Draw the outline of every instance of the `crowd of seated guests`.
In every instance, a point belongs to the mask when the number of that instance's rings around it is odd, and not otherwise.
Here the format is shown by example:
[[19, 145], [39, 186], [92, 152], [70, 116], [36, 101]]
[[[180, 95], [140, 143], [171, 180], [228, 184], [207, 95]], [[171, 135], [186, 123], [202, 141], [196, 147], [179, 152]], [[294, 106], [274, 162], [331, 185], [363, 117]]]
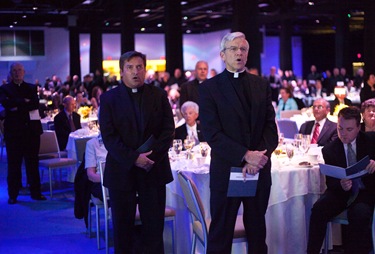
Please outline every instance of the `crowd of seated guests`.
[[[277, 113], [283, 110], [292, 110], [296, 106], [288, 99], [291, 98], [296, 102], [298, 109], [309, 107], [315, 98], [323, 98], [334, 95], [334, 99], [329, 99], [330, 103], [330, 114], [337, 114], [338, 110], [344, 105], [348, 106], [353, 105], [360, 106], [361, 103], [371, 98], [375, 98], [375, 77], [374, 73], [365, 73], [363, 69], [359, 68], [353, 77], [349, 75], [345, 67], [338, 68], [336, 67], [331, 70], [326, 70], [322, 72], [318, 72], [316, 65], [311, 65], [310, 72], [307, 74], [305, 79], [297, 79], [290, 70], [283, 71], [281, 70], [276, 71], [276, 67], [271, 67], [269, 75], [263, 77], [269, 80], [271, 91], [272, 99], [275, 103]], [[353, 102], [346, 96], [351, 92], [357, 92], [360, 96], [360, 101]], [[285, 89], [282, 88], [287, 88], [291, 93], [287, 93], [288, 97], [286, 101]], [[287, 104], [289, 104], [289, 109]]]

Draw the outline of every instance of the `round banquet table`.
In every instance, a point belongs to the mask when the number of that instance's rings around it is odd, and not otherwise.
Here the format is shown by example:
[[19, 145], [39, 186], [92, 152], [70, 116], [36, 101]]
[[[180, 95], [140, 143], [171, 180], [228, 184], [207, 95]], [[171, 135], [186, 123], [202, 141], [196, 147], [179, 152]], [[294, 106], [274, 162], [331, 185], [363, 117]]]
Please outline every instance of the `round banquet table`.
[[[285, 158], [277, 158], [272, 155], [272, 184], [268, 208], [266, 215], [268, 254], [288, 254], [293, 253], [297, 254], [306, 252], [308, 228], [311, 207], [325, 189], [325, 184], [324, 177], [320, 174], [318, 164], [311, 167], [301, 167], [297, 164], [302, 158], [296, 157], [289, 166]], [[174, 181], [167, 185], [167, 206], [176, 209], [176, 236], [177, 253], [187, 253], [191, 247], [191, 238], [192, 234], [190, 222], [190, 215], [184, 203], [184, 199], [182, 191], [179, 185], [177, 174], [180, 170], [187, 174], [196, 184], [204, 206], [206, 219], [210, 217], [209, 208], [210, 207], [209, 200], [210, 193], [209, 188], [209, 156], [204, 163], [199, 165], [196, 160], [190, 160], [183, 158], [171, 161], [171, 165], [174, 178]], [[237, 244], [233, 244], [232, 253], [246, 253], [246, 245], [242, 242]], [[202, 253], [201, 243], [197, 243], [198, 248], [198, 252]]]

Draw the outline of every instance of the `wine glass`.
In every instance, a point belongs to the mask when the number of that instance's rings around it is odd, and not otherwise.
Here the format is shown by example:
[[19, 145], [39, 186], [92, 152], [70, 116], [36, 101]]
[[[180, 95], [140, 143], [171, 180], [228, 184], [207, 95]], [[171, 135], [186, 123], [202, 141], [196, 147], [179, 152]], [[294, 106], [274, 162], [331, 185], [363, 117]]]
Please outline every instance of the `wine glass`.
[[294, 155], [294, 151], [295, 147], [294, 148], [293, 144], [287, 144], [286, 147], [286, 153], [289, 159], [289, 164], [291, 164], [291, 161]]
[[202, 156], [203, 157], [207, 157], [208, 153], [208, 147], [204, 146], [201, 145], [200, 148], [200, 152]]
[[187, 139], [189, 143], [190, 142], [192, 147], [194, 147], [196, 142], [196, 141], [193, 135], [189, 135], [186, 137], [186, 141]]
[[310, 135], [302, 135], [301, 143], [299, 149], [302, 151], [303, 155], [304, 156], [305, 156], [310, 147], [311, 139], [310, 140]]
[[190, 140], [186, 139], [185, 139], [183, 143], [183, 145], [185, 149], [185, 150], [190, 151], [190, 150], [193, 146], [193, 144]]
[[180, 154], [180, 153], [182, 150], [182, 140], [180, 139], [174, 139], [173, 142], [173, 150], [176, 154], [176, 155]]
[[294, 137], [293, 143], [295, 147], [297, 150], [298, 152], [300, 149], [300, 145], [301, 147], [303, 135], [299, 133], [297, 134], [295, 134]]

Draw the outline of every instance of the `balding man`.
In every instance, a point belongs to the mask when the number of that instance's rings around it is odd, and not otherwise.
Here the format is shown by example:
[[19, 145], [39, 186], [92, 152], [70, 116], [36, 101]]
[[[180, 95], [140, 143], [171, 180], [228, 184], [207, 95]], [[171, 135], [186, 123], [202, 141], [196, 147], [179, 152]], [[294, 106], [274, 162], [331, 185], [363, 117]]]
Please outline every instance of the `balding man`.
[[305, 122], [301, 127], [299, 133], [311, 136], [311, 144], [318, 144], [318, 146], [323, 146], [337, 138], [337, 127], [336, 123], [335, 123], [326, 118], [330, 111], [330, 106], [329, 102], [322, 98], [314, 100], [313, 107], [313, 113], [315, 120]]
[[207, 79], [208, 71], [208, 63], [204, 61], [199, 61], [196, 63], [195, 70], [195, 79], [191, 81], [189, 81], [181, 85], [180, 98], [180, 105], [182, 105], [187, 101], [192, 101], [198, 103], [199, 97], [198, 88], [201, 83]]
[[6, 114], [4, 125], [4, 132], [7, 151], [8, 173], [7, 178], [9, 199], [8, 204], [12, 205], [17, 203], [17, 199], [19, 191], [22, 186], [22, 162], [24, 161], [27, 175], [27, 179], [30, 189], [31, 198], [35, 200], [47, 200], [41, 193], [41, 189], [39, 172], [38, 157], [40, 142], [40, 136], [43, 132], [38, 109], [39, 107], [39, 101], [37, 93], [37, 86], [24, 82], [25, 69], [21, 63], [13, 63], [10, 68], [10, 83], [0, 86], [0, 102], [5, 109]]
[[58, 113], [54, 118], [54, 125], [60, 149], [61, 150], [65, 150], [69, 138], [69, 134], [74, 131], [81, 128], [80, 118], [79, 114], [75, 112], [76, 107], [76, 103], [75, 99], [71, 96], [65, 96], [63, 102], [64, 110]]

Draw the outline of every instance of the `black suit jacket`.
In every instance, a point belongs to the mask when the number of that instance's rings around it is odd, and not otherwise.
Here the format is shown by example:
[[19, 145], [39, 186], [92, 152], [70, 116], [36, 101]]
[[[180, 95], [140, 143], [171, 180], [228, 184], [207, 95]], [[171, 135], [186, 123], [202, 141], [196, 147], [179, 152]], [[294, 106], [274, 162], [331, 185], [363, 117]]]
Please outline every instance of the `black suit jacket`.
[[[323, 146], [337, 138], [337, 124], [327, 119], [324, 125], [324, 126], [320, 128], [320, 131], [319, 136], [317, 142], [318, 146]], [[299, 133], [307, 135], [310, 135], [315, 124], [314, 120], [310, 121], [308, 121], [302, 124], [301, 129], [300, 127]]]
[[[326, 164], [333, 165], [345, 168], [347, 167], [344, 145], [339, 138], [338, 138], [333, 141], [325, 146], [322, 150], [323, 157]], [[358, 161], [367, 155], [369, 155], [370, 159], [375, 159], [375, 133], [369, 133], [359, 132], [356, 141], [356, 151], [357, 161]], [[351, 192], [343, 190], [340, 183], [340, 179], [333, 178], [328, 176], [326, 176], [327, 191], [331, 191], [335, 193], [339, 196], [343, 198], [348, 198]], [[369, 195], [370, 198], [374, 199], [375, 195], [375, 174], [369, 174], [362, 177], [362, 181], [365, 186], [365, 190]]]
[[[65, 111], [64, 110], [60, 112], [54, 117], [54, 124], [55, 130], [59, 145], [60, 150], [65, 150], [69, 138], [69, 134], [72, 132], [70, 126], [68, 116], [67, 116]], [[76, 130], [82, 128], [81, 125], [80, 120], [80, 116], [77, 112], [73, 112], [72, 116], [74, 125], [76, 129]]]
[[[101, 98], [100, 117], [100, 125], [103, 141], [108, 152], [106, 160], [106, 164], [104, 178], [104, 184], [106, 187], [120, 190], [129, 190], [133, 188], [136, 182], [135, 178], [143, 180], [146, 184], [155, 186], [164, 185], [172, 181], [173, 179], [169, 162], [168, 151], [173, 138], [175, 128], [172, 111], [168, 101], [166, 92], [160, 88], [149, 85], [144, 85], [141, 105], [143, 122], [144, 129], [138, 129], [135, 113], [131, 98], [125, 86], [122, 82], [119, 86], [102, 94]], [[156, 162], [148, 173], [144, 170], [137, 167], [134, 164], [140, 153], [136, 151], [152, 134], [156, 140], [151, 149], [153, 153], [147, 157]]]
[[[11, 82], [11, 83], [0, 86], [0, 102], [5, 109], [4, 133], [6, 141], [8, 140], [23, 136], [20, 134], [28, 133], [31, 135], [36, 135], [40, 136], [43, 131], [42, 126], [40, 120], [30, 120], [29, 112], [33, 110], [39, 110], [39, 100], [37, 94], [37, 86], [24, 82], [20, 84], [20, 86]], [[30, 101], [26, 103], [25, 99], [29, 99]]]
[[199, 82], [196, 78], [195, 80], [189, 81], [185, 83], [182, 84], [180, 90], [180, 106], [182, 106], [184, 102], [188, 101], [192, 101], [198, 104], [199, 104]]
[[[248, 99], [250, 108], [240, 102], [245, 98], [240, 99], [231, 83], [233, 74], [226, 70], [212, 78], [207, 80], [199, 86], [200, 98], [200, 118], [203, 134], [211, 148], [210, 181], [210, 188], [218, 190], [226, 191], [228, 186], [230, 171], [231, 166], [243, 166], [243, 157], [248, 150], [257, 150], [261, 151], [267, 149], [266, 155], [270, 158], [273, 151], [277, 146], [278, 142], [277, 128], [275, 121], [275, 113], [272, 104], [270, 87], [267, 81], [260, 77], [247, 73], [242, 73], [241, 78], [245, 79], [244, 94]], [[269, 188], [271, 184], [271, 164], [270, 159], [263, 169], [261, 168], [258, 183], [258, 188]]]
[[[182, 125], [175, 129], [175, 139], [182, 139], [182, 140], [186, 139], [186, 138], [188, 134], [187, 130], [186, 123]], [[200, 142], [205, 142], [206, 140], [204, 138], [203, 133], [202, 135], [200, 124], [197, 123], [197, 130], [198, 138]]]

